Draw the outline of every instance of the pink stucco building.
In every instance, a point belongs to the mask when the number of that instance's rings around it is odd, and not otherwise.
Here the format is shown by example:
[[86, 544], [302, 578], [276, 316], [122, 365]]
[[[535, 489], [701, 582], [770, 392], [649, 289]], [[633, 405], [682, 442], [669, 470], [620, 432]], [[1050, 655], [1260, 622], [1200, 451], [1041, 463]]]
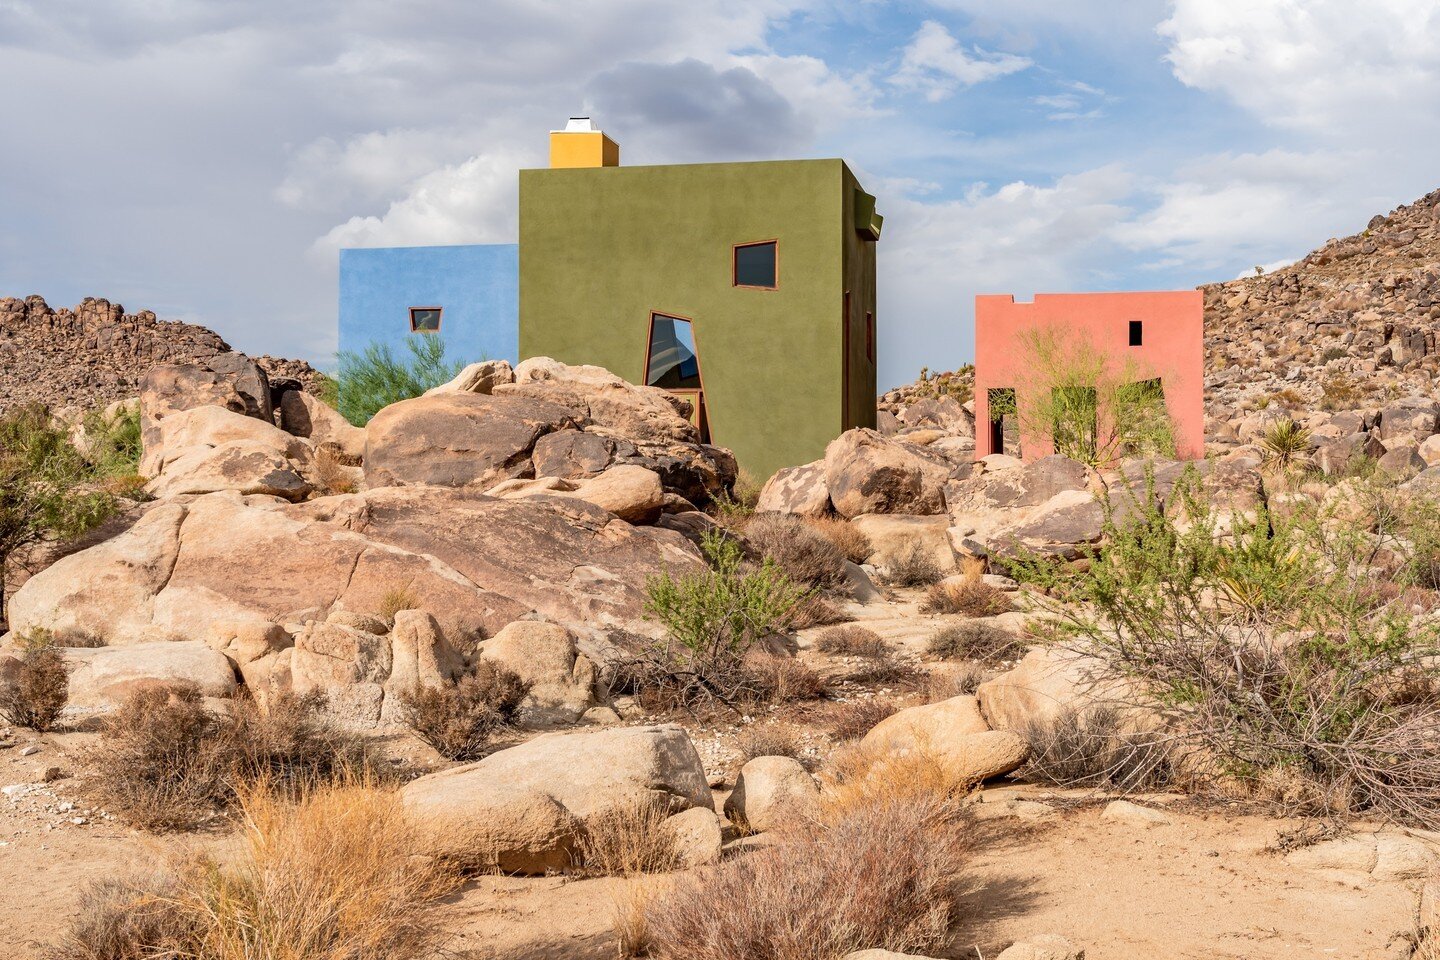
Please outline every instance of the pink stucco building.
[[[975, 422], [977, 459], [992, 453], [1021, 454], [1027, 461], [1054, 452], [1048, 436], [1030, 436], [1021, 426], [1027, 417], [991, 417], [992, 401], [999, 412], [1016, 404], [1023, 410], [1027, 391], [1038, 389], [1034, 345], [1037, 335], [1050, 337], [1052, 343], [1085, 344], [1111, 374], [1152, 383], [1158, 381], [1173, 428], [1177, 454], [1185, 460], [1204, 456], [1203, 374], [1203, 294], [1197, 290], [1161, 292], [1037, 294], [1032, 302], [1016, 302], [1012, 294], [976, 296]], [[1108, 414], [1102, 408], [1097, 419], [1104, 420]]]

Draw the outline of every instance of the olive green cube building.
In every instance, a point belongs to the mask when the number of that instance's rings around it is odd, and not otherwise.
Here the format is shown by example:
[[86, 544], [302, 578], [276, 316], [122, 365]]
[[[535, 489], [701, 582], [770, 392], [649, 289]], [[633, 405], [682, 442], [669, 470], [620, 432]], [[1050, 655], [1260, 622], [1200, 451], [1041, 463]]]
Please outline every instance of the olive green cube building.
[[602, 366], [628, 380], [664, 387], [693, 401], [697, 423], [711, 442], [733, 449], [741, 466], [761, 481], [778, 469], [819, 459], [829, 441], [851, 427], [874, 427], [876, 412], [876, 245], [881, 229], [874, 202], [841, 159], [625, 167], [610, 165], [520, 171], [519, 354]]

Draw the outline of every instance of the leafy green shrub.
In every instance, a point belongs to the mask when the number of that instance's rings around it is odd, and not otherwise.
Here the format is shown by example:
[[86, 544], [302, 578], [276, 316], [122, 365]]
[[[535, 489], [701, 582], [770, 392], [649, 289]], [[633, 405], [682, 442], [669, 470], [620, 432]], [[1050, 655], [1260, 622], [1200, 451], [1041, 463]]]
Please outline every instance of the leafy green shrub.
[[393, 403], [419, 396], [428, 390], [452, 380], [466, 365], [465, 360], [448, 360], [446, 343], [437, 333], [409, 337], [404, 343], [408, 356], [399, 357], [388, 343], [370, 343], [360, 352], [340, 351], [338, 355], [338, 411], [355, 426], [365, 426], [378, 411]]
[[443, 756], [453, 760], [473, 760], [482, 757], [496, 732], [514, 723], [531, 685], [512, 672], [481, 660], [473, 672], [452, 683], [437, 687], [419, 686], [400, 695], [404, 720], [417, 736]]
[[50, 635], [46, 633], [19, 638], [18, 668], [7, 683], [0, 677], [0, 719], [44, 733], [52, 728], [66, 705], [68, 694], [68, 673], [63, 659]]
[[86, 414], [82, 421], [86, 449], [84, 455], [97, 476], [119, 478], [137, 475], [143, 451], [139, 405], [121, 406], [109, 415], [104, 410], [94, 410]]
[[1440, 735], [1440, 703], [1435, 696], [1440, 625], [1396, 602], [1387, 602], [1370, 587], [1372, 561], [1386, 541], [1385, 522], [1259, 512], [1252, 522], [1238, 517], [1223, 525], [1191, 479], [1179, 483], [1164, 512], [1150, 499], [1128, 505], [1123, 523], [1112, 512], [1106, 524], [1107, 547], [1093, 552], [1083, 572], [1040, 558], [1023, 558], [1010, 568], [1023, 579], [1048, 591], [1061, 638], [1096, 656], [1112, 676], [1128, 678], [1151, 707], [1173, 712], [1181, 734], [1229, 775], [1265, 794], [1271, 783], [1289, 783], [1284, 800], [1290, 808], [1333, 816], [1357, 811], [1434, 828], [1440, 825], [1440, 758], [1432, 747]]
[[11, 552], [36, 542], [51, 539], [66, 540], [81, 534], [109, 518], [117, 508], [116, 496], [99, 486], [104, 477], [72, 443], [65, 428], [53, 422], [46, 407], [31, 404], [0, 416], [0, 567]]
[[711, 567], [676, 579], [667, 574], [648, 579], [646, 610], [666, 628], [666, 639], [643, 646], [636, 669], [664, 700], [678, 707], [716, 701], [730, 706], [761, 693], [761, 685], [746, 667], [746, 658], [757, 642], [787, 627], [793, 611], [810, 593], [791, 580], [769, 556], [758, 565], [746, 565], [742, 545], [719, 531], [710, 531], [702, 539], [702, 549]]

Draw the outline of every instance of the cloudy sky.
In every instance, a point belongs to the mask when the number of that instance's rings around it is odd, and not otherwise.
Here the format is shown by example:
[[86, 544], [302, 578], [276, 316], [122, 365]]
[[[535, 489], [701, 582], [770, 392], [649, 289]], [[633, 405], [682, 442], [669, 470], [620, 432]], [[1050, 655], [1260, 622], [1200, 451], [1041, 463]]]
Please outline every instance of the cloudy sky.
[[1232, 278], [1256, 266], [1282, 263], [1440, 185], [1440, 5], [1434, 0], [849, 0], [729, 0], [725, 4], [657, 0], [0, 0], [0, 296], [39, 293], [58, 306], [91, 294], [212, 326], [239, 348], [330, 362], [335, 343], [336, 251], [340, 246], [513, 241], [516, 231], [516, 168], [544, 165], [547, 130], [585, 111], [619, 139], [626, 164], [844, 156], [878, 198], [887, 223], [880, 247], [881, 386], [969, 359], [975, 293], [1168, 288]]

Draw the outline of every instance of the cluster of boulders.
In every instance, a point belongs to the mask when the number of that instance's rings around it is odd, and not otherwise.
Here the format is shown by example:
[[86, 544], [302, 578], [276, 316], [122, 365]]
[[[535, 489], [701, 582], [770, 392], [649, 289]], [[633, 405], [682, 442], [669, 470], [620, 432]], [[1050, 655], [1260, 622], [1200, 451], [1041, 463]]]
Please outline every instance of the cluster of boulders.
[[156, 365], [143, 381], [139, 399], [149, 502], [137, 505], [80, 548], [48, 555], [8, 599], [11, 636], [51, 635], [74, 664], [73, 706], [102, 707], [145, 681], [191, 680], [206, 693], [222, 696], [241, 683], [261, 698], [279, 691], [322, 692], [338, 717], [365, 726], [393, 720], [397, 691], [452, 679], [483, 659], [501, 662], [532, 685], [524, 715], [535, 723], [573, 722], [602, 704], [595, 666], [613, 653], [611, 636], [655, 633], [643, 610], [648, 578], [703, 566], [693, 539], [713, 522], [696, 508], [731, 488], [737, 472], [730, 452], [700, 443], [685, 404], [662, 390], [632, 385], [597, 368], [568, 366], [539, 357], [513, 369], [503, 361], [475, 365], [441, 388], [386, 408], [364, 429], [354, 427], [318, 399], [298, 389], [277, 392], [257, 363], [226, 352], [202, 362]]
[[874, 550], [869, 561], [882, 570], [918, 548], [932, 558], [942, 573], [955, 571], [964, 557], [988, 558], [1023, 551], [1076, 560], [1103, 537], [1106, 516], [1102, 497], [1123, 508], [1151, 495], [1163, 511], [1169, 491], [1186, 470], [1193, 470], [1222, 516], [1253, 515], [1266, 500], [1257, 462], [1200, 462], [1188, 465], [1172, 461], [1126, 462], [1102, 473], [1062, 456], [1052, 455], [1028, 463], [999, 453], [977, 460], [948, 458], [902, 434], [890, 438], [870, 429], [848, 431], [829, 445], [823, 460], [778, 472], [761, 490], [757, 510], [816, 517], [836, 514], [866, 533]]
[[[153, 312], [126, 313], [124, 307], [99, 298], [87, 298], [73, 309], [53, 308], [34, 294], [26, 298], [0, 297], [0, 411], [31, 403], [42, 403], [56, 410], [74, 406], [82, 396], [90, 408], [135, 396], [145, 375], [154, 365], [210, 361], [232, 350], [220, 336], [203, 326], [158, 320]], [[254, 361], [274, 382], [314, 392], [321, 379], [320, 373], [304, 361], [259, 357]]]
[[[1440, 362], [1435, 336], [1440, 316], [1440, 190], [1374, 219], [1360, 235], [1331, 240], [1296, 263], [1276, 271], [1203, 288], [1205, 294], [1207, 437], [1222, 448], [1246, 441], [1266, 412], [1279, 407], [1318, 431], [1333, 425], [1347, 437], [1368, 431], [1380, 412], [1431, 399]], [[1361, 431], [1344, 415], [1354, 413], [1373, 422]]]

